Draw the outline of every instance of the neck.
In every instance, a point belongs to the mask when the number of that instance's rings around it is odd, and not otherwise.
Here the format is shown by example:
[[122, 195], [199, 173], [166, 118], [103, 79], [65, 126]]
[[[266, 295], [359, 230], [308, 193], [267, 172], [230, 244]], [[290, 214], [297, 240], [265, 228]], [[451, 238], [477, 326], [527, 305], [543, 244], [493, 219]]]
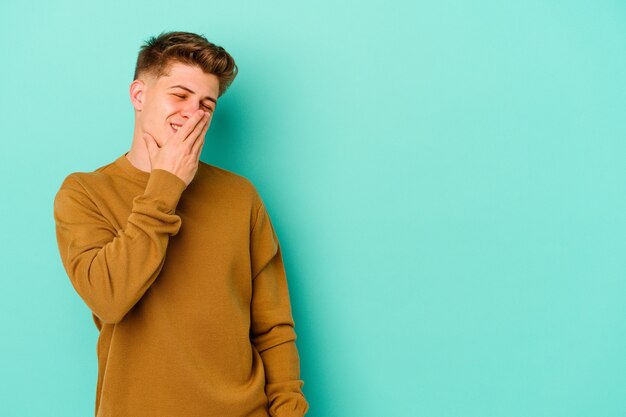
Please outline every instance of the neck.
[[126, 157], [130, 162], [134, 166], [139, 169], [146, 172], [151, 172], [151, 164], [149, 154], [145, 142], [141, 136], [143, 133], [136, 128], [133, 136], [133, 140], [131, 145], [131, 149], [126, 153]]

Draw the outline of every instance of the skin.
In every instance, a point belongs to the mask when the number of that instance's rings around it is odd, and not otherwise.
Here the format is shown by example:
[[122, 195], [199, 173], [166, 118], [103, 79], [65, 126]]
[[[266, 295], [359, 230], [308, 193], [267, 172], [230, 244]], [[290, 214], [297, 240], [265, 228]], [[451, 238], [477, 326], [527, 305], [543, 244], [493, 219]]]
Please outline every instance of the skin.
[[[195, 175], [204, 140], [216, 106], [219, 93], [219, 81], [215, 75], [205, 73], [198, 67], [175, 62], [170, 65], [168, 74], [158, 78], [144, 75], [133, 81], [130, 86], [130, 98], [135, 111], [135, 124], [131, 148], [126, 156], [133, 165], [143, 171], [149, 172], [154, 169], [163, 169], [176, 175], [188, 185]], [[177, 132], [172, 128], [171, 123], [181, 125]], [[185, 87], [188, 91], [180, 87], [171, 88], [177, 85]]]

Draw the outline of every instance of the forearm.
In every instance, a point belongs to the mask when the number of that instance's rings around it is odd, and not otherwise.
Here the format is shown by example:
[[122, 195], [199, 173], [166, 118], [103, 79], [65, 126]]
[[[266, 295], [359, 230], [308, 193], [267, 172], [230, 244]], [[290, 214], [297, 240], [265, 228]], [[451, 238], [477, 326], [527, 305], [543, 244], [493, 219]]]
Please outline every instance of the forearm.
[[270, 414], [274, 417], [300, 417], [305, 415], [309, 408], [309, 405], [303, 393], [302, 389], [304, 385], [304, 381], [300, 378], [300, 362], [299, 355], [294, 339], [263, 351], [261, 354], [265, 369], [266, 381], [266, 394], [268, 398]]
[[96, 316], [108, 323], [119, 322], [143, 295], [157, 277], [163, 265], [169, 238], [177, 233], [181, 225], [181, 220], [174, 210], [185, 185], [166, 171], [153, 171], [143, 194], [135, 197], [131, 213], [124, 229], [117, 231], [111, 229], [87, 198], [75, 185], [62, 188], [55, 199], [55, 216], [59, 249], [63, 263], [74, 288]]

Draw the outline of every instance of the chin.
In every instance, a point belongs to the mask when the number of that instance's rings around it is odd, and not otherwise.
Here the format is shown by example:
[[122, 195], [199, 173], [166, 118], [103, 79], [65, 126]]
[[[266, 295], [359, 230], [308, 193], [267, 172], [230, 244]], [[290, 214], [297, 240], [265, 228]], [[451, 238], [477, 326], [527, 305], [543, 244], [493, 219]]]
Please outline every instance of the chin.
[[164, 145], [171, 139], [173, 135], [166, 133], [165, 133], [160, 137], [165, 138], [162, 140], [162, 144], [159, 145], [162, 146]]

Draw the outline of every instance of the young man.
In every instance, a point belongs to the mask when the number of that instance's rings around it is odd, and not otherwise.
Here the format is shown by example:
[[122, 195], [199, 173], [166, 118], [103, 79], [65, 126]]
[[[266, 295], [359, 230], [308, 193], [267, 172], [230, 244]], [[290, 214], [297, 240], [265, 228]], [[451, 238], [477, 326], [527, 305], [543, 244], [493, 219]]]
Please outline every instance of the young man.
[[136, 113], [132, 148], [114, 161], [91, 172], [69, 174], [54, 199], [54, 214], [60, 256], [73, 286], [92, 312], [99, 335], [97, 346], [98, 374], [95, 412], [97, 417], [280, 417], [303, 416], [309, 407], [303, 393], [296, 339], [280, 245], [266, 209], [253, 184], [246, 178], [198, 160], [218, 100], [238, 73], [234, 60], [224, 49], [191, 32], [167, 32], [151, 39], [141, 47], [129, 96]]

